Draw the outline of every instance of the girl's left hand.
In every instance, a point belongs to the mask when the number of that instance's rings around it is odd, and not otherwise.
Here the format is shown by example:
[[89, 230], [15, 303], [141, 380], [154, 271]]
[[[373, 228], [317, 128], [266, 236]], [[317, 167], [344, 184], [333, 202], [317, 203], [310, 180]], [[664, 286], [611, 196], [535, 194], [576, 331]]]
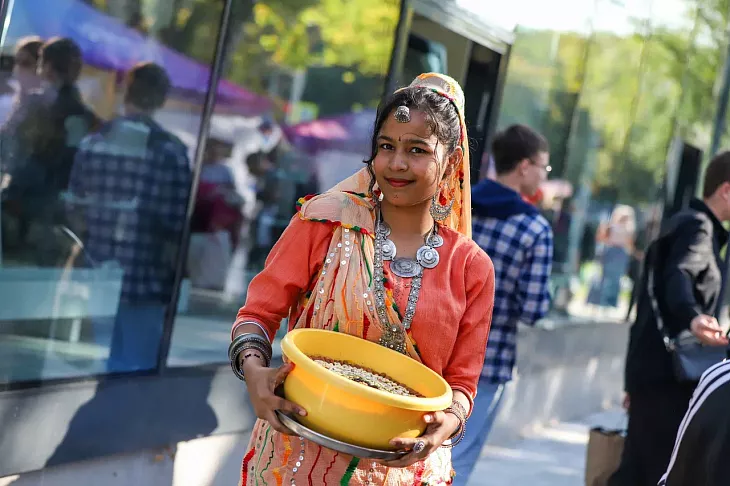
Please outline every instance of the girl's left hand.
[[381, 463], [387, 467], [402, 468], [410, 466], [425, 459], [442, 446], [442, 444], [452, 436], [459, 426], [459, 422], [455, 415], [441, 411], [424, 414], [424, 420], [427, 425], [423, 435], [417, 438], [396, 438], [391, 441], [391, 445], [401, 450], [409, 450], [410, 452], [401, 458], [393, 461], [384, 461]]

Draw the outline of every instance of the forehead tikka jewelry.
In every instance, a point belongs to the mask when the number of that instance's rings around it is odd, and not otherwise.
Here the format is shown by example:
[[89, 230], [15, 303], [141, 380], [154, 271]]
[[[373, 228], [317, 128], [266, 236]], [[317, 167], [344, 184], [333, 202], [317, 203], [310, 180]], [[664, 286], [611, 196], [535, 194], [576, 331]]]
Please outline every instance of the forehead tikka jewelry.
[[410, 112], [409, 108], [403, 104], [397, 108], [394, 114], [395, 120], [400, 123], [408, 123], [411, 121]]

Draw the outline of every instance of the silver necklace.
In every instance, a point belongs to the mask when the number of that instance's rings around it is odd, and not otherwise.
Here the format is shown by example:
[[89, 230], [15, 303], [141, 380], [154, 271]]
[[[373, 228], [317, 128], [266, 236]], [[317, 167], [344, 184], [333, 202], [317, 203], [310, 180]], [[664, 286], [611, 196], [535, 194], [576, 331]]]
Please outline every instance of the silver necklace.
[[402, 278], [415, 278], [424, 269], [430, 269], [435, 268], [438, 264], [440, 259], [438, 252], [434, 249], [443, 245], [443, 238], [439, 235], [435, 224], [424, 239], [424, 244], [417, 250], [416, 259], [397, 257], [397, 249], [394, 242], [388, 238], [391, 233], [391, 229], [387, 223], [381, 220], [379, 224], [385, 238], [382, 246], [383, 254], [383, 260], [391, 261], [391, 271], [396, 275]]
[[[391, 232], [390, 228], [383, 220], [378, 207], [376, 223], [374, 271], [374, 283], [376, 307], [383, 329], [383, 333], [379, 342], [385, 347], [402, 353], [406, 352], [406, 331], [410, 329], [415, 312], [422, 282], [423, 270], [427, 268], [433, 268], [439, 263], [439, 255], [435, 248], [443, 246], [443, 238], [438, 234], [436, 224], [425, 238], [425, 244], [419, 248], [415, 260], [406, 258], [396, 258], [397, 249], [393, 241], [388, 238]], [[387, 317], [385, 301], [384, 276], [384, 263], [387, 259], [391, 261], [391, 271], [396, 275], [402, 278], [413, 278], [404, 317], [402, 322], [403, 329], [391, 323]]]

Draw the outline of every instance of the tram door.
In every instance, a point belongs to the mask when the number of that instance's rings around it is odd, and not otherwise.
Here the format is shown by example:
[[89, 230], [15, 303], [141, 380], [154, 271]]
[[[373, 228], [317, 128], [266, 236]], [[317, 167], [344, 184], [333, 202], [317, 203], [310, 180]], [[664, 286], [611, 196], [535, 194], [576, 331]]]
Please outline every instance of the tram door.
[[479, 171], [482, 161], [486, 161], [486, 148], [493, 131], [498, 109], [500, 69], [505, 56], [447, 28], [418, 13], [413, 13], [400, 68], [396, 75], [396, 85], [403, 86], [410, 82], [414, 77], [423, 72], [438, 72], [450, 75], [458, 81], [464, 89], [466, 99], [465, 116], [469, 132], [472, 167], [472, 182], [479, 180]]

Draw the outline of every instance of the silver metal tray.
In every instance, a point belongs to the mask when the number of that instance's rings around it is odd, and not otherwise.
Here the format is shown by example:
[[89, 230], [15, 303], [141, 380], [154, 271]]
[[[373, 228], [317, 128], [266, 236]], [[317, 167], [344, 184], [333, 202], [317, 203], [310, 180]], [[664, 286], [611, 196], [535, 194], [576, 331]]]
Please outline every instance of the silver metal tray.
[[395, 460], [401, 458], [409, 452], [397, 451], [390, 451], [366, 448], [347, 443], [331, 438], [312, 430], [296, 421], [293, 417], [280, 411], [276, 411], [278, 417], [282, 424], [299, 436], [326, 448], [362, 459], [385, 460]]

